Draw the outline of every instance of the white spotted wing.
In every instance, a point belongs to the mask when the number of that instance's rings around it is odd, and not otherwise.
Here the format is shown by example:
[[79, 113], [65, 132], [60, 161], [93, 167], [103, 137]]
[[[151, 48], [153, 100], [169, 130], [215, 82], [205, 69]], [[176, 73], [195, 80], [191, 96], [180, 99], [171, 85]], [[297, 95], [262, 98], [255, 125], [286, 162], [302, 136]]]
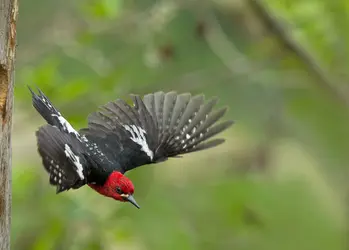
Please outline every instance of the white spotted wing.
[[84, 144], [75, 137], [68, 133], [64, 133], [57, 128], [50, 125], [47, 125], [40, 127], [36, 134], [38, 145], [38, 150], [45, 168], [49, 174], [50, 185], [51, 184], [57, 187], [57, 193], [73, 188], [76, 189], [87, 183], [88, 165], [84, 153]]

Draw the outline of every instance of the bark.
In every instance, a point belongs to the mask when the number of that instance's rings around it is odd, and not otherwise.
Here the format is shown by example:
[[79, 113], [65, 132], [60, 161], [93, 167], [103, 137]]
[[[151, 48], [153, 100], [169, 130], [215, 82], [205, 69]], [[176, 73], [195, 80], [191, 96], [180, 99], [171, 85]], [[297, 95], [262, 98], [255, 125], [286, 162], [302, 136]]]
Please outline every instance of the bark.
[[18, 10], [18, 4], [17, 0], [0, 0], [0, 250], [6, 250], [10, 249], [10, 236], [11, 214], [11, 142], [12, 118], [13, 104], [14, 69], [15, 52], [16, 48], [16, 22]]

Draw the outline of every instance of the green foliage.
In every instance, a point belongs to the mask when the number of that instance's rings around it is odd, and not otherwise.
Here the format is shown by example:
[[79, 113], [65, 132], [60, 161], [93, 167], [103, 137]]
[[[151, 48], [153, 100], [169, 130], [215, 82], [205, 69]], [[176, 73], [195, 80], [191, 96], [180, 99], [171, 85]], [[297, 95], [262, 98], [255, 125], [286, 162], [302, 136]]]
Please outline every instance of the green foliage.
[[[126, 1], [118, 0], [58, 2], [51, 0], [35, 0], [22, 2], [18, 27], [19, 42], [16, 75], [16, 110], [14, 122], [12, 248], [37, 250], [46, 249], [162, 249], [310, 250], [343, 250], [348, 236], [347, 225], [347, 164], [349, 160], [349, 118], [348, 106], [333, 95], [333, 89], [345, 95], [347, 77], [348, 59], [348, 4], [343, 1], [262, 1], [283, 23], [288, 33], [318, 59], [323, 68], [336, 80], [325, 88], [307, 62], [282, 43], [277, 35], [257, 24], [262, 23], [251, 11], [246, 1]], [[228, 141], [220, 147], [151, 166], [140, 168], [129, 174], [136, 187], [135, 197], [141, 206], [140, 210], [101, 196], [87, 187], [57, 195], [51, 186], [36, 151], [35, 130], [44, 122], [29, 104], [31, 100], [26, 85], [39, 86], [77, 129], [86, 126], [86, 117], [100, 105], [117, 98], [128, 99], [128, 94], [175, 90], [179, 92], [204, 93], [207, 97], [218, 96], [221, 104], [230, 107], [227, 117], [237, 121], [232, 129], [223, 134]]]

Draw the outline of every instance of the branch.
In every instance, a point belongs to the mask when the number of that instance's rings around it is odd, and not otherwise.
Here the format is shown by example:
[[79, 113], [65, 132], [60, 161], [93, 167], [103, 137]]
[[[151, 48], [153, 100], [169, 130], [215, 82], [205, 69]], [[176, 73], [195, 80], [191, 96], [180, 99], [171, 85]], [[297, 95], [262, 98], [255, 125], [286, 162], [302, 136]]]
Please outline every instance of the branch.
[[14, 66], [16, 46], [16, 24], [18, 9], [18, 4], [17, 0], [0, 0], [0, 250], [10, 250], [10, 235], [11, 213], [11, 140], [12, 120], [13, 98], [14, 74]]
[[317, 79], [316, 84], [321, 88], [331, 94], [333, 98], [338, 100], [342, 103], [347, 107], [349, 107], [348, 97], [339, 89], [335, 86], [335, 82], [332, 78], [326, 71], [319, 63], [317, 59], [310, 53], [310, 49], [298, 43], [287, 30], [282, 24], [278, 18], [271, 13], [265, 5], [263, 1], [259, 0], [249, 0], [250, 6], [252, 7], [256, 14], [263, 23], [265, 27], [278, 37], [285, 47], [297, 55], [307, 66], [311, 72], [313, 72]]
[[207, 42], [211, 49], [227, 68], [234, 74], [239, 74], [246, 75], [250, 73], [254, 69], [254, 65], [251, 65], [247, 57], [246, 57], [236, 48], [234, 44], [229, 41], [229, 39], [223, 30], [217, 19], [214, 15], [211, 15], [209, 21], [211, 28], [209, 33], [205, 37]]

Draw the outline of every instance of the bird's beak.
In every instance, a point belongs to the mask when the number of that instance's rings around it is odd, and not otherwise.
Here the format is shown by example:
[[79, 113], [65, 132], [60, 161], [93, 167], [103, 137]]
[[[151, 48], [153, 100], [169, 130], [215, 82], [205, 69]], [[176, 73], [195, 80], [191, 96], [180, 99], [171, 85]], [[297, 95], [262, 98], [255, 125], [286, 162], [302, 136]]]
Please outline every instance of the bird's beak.
[[133, 196], [131, 195], [127, 195], [129, 196], [125, 197], [125, 199], [139, 209], [140, 207], [137, 203]]

